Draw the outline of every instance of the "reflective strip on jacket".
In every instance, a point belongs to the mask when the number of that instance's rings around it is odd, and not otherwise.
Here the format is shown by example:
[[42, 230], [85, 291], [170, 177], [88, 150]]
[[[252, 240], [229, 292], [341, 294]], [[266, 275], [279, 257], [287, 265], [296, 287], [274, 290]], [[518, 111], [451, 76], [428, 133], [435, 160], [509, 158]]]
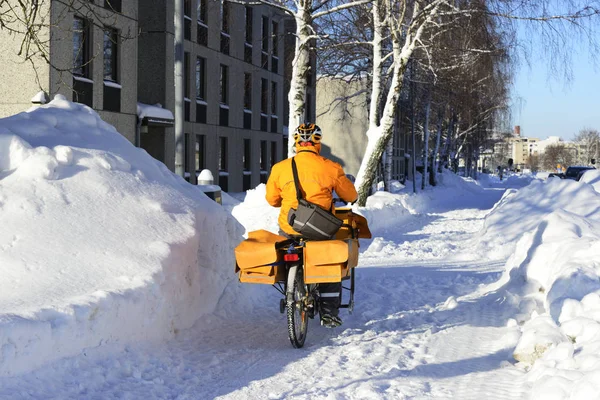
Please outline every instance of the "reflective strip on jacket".
[[[319, 155], [313, 146], [301, 147], [295, 158], [300, 184], [302, 189], [303, 197], [308, 201], [316, 204], [327, 210], [332, 210], [332, 190], [344, 201], [353, 203], [357, 198], [357, 193], [353, 184], [345, 175], [342, 167], [338, 164]], [[286, 233], [295, 235], [299, 234], [288, 224], [288, 215], [290, 208], [296, 208], [298, 204], [292, 169], [291, 158], [287, 158], [273, 166], [266, 187], [266, 200], [272, 206], [281, 208], [278, 220], [280, 228]]]

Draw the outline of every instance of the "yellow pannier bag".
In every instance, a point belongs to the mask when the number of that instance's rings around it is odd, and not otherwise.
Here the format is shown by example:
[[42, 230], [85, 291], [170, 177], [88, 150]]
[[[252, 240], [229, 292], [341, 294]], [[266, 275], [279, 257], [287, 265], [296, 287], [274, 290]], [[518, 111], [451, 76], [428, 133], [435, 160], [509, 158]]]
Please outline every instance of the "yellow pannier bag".
[[304, 273], [305, 283], [309, 284], [318, 283], [328, 283], [339, 282], [349, 274], [350, 268], [357, 265], [358, 257], [358, 246], [356, 240], [343, 241], [341, 240], [330, 240], [326, 241], [310, 241], [306, 243], [304, 250]]
[[335, 239], [340, 240], [362, 238], [372, 238], [366, 218], [360, 215], [353, 213], [351, 209], [346, 208], [335, 209], [335, 216], [344, 222], [335, 236]]
[[283, 265], [282, 255], [277, 253], [276, 243], [286, 240], [285, 237], [263, 230], [249, 232], [248, 239], [243, 241], [235, 248], [236, 266], [236, 272], [240, 273], [239, 278], [241, 282], [248, 283], [255, 283], [272, 284], [285, 279], [285, 269]]

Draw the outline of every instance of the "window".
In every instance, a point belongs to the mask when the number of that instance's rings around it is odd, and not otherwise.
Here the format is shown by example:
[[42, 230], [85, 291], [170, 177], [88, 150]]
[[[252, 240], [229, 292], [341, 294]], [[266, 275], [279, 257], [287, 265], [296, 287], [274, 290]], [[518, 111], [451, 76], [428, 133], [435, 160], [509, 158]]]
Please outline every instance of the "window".
[[227, 171], [228, 167], [228, 141], [227, 137], [220, 137], [219, 154], [219, 185], [223, 191], [228, 191], [228, 175]]
[[116, 30], [111, 28], [106, 28], [104, 31], [104, 41], [103, 45], [104, 61], [104, 80], [116, 82], [118, 81], [117, 70], [117, 47], [118, 35]]
[[274, 21], [272, 21], [272, 52], [273, 56], [278, 56], [278, 30], [279, 30], [278, 26], [278, 22]]
[[118, 83], [117, 60], [117, 56], [118, 52], [117, 47], [118, 34], [116, 30], [111, 28], [105, 28], [103, 36], [103, 77], [104, 81], [103, 90], [103, 109], [107, 111], [120, 112], [120, 107], [121, 87]]
[[121, 5], [122, 1], [120, 0], [104, 0], [104, 7], [107, 9], [117, 12], [121, 12]]
[[198, 22], [206, 24], [207, 20], [207, 0], [197, 0], [197, 14]]
[[199, 172], [205, 169], [205, 135], [196, 135], [195, 150], [195, 171]]
[[277, 83], [272, 81], [271, 86], [271, 132], [273, 133], [277, 133], [278, 126], [277, 105]]
[[279, 38], [278, 33], [279, 29], [278, 26], [278, 22], [272, 21], [272, 47], [271, 68], [271, 72], [278, 73], [278, 67], [279, 63], [278, 50], [279, 46], [278, 45]]
[[266, 114], [268, 114], [268, 80], [266, 79], [261, 79], [261, 113]]
[[251, 6], [246, 6], [245, 25], [246, 30], [245, 32], [244, 55], [244, 61], [251, 64], [252, 62], [252, 57], [253, 47], [252, 43], [253, 37], [253, 10]]
[[190, 179], [190, 168], [188, 156], [189, 151], [190, 147], [190, 136], [192, 136], [188, 133], [185, 133], [184, 140], [184, 166], [185, 178], [189, 183]]
[[89, 44], [89, 25], [86, 20], [78, 17], [74, 17], [73, 28], [73, 74], [78, 76], [89, 77], [90, 73]]
[[89, 25], [88, 21], [78, 17], [74, 17], [73, 24], [73, 95], [73, 101], [81, 103], [91, 107], [93, 106], [93, 81], [89, 79], [91, 77], [90, 56], [90, 43], [91, 39]]
[[184, 82], [184, 117], [185, 121], [190, 121], [190, 104], [191, 103], [190, 98], [190, 52], [184, 52], [184, 74], [183, 78]]
[[268, 174], [267, 167], [268, 169], [267, 162], [267, 141], [261, 141], [260, 144], [260, 183], [266, 183], [267, 181]]
[[227, 0], [223, 0], [221, 4], [221, 13], [222, 17], [221, 24], [221, 52], [228, 55], [230, 48], [230, 29], [229, 25], [230, 15], [230, 4]]
[[268, 92], [269, 88], [267, 79], [261, 79], [261, 108], [260, 129], [266, 132], [268, 129], [268, 118], [267, 113], [268, 115], [268, 96], [269, 96]]
[[249, 6], [246, 6], [245, 11], [245, 39], [246, 43], [252, 44], [253, 36], [253, 8]]
[[268, 52], [269, 34], [268, 29], [269, 31], [269, 24], [268, 17], [264, 16], [262, 18], [262, 36], [261, 67], [268, 70]]
[[244, 73], [244, 89], [243, 108], [244, 106], [243, 113], [243, 129], [251, 129], [252, 121], [252, 73]]
[[262, 19], [262, 51], [267, 52], [268, 52], [269, 34], [269, 21], [267, 16], [263, 16]]
[[277, 114], [277, 83], [272, 81], [271, 86], [271, 112], [272, 116]]
[[196, 122], [201, 123], [206, 123], [207, 119], [207, 113], [206, 92], [206, 59], [201, 57], [197, 57], [196, 61], [195, 70], [196, 92]]
[[250, 171], [251, 169], [251, 143], [250, 139], [244, 139], [244, 150], [243, 163], [243, 167], [245, 171]]
[[185, 40], [191, 40], [191, 25], [192, 21], [191, 14], [191, 0], [184, 0], [184, 36]]
[[197, 42], [202, 45], [207, 46], [208, 40], [207, 12], [207, 0], [197, 0]]
[[266, 171], [268, 167], [267, 150], [267, 141], [261, 141], [260, 144], [260, 167], [261, 171]]
[[229, 118], [229, 105], [228, 107], [229, 97], [228, 93], [229, 91], [228, 66], [222, 65], [221, 63], [220, 70], [220, 96], [219, 119], [219, 126], [228, 126]]
[[245, 73], [244, 76], [244, 109], [249, 110], [253, 109], [252, 108], [252, 77], [251, 73]]
[[201, 100], [206, 100], [206, 60], [201, 57], [197, 57], [196, 64], [195, 74], [196, 86], [196, 99]]
[[221, 17], [222, 15], [221, 31], [225, 33], [230, 33], [229, 25], [230, 13], [230, 4], [227, 0], [223, 0], [221, 4]]
[[243, 168], [243, 190], [246, 191], [251, 188], [251, 180], [252, 176], [251, 169], [251, 143], [250, 139], [244, 139], [244, 145]]
[[223, 104], [228, 104], [228, 66], [221, 64], [220, 69], [220, 103]]

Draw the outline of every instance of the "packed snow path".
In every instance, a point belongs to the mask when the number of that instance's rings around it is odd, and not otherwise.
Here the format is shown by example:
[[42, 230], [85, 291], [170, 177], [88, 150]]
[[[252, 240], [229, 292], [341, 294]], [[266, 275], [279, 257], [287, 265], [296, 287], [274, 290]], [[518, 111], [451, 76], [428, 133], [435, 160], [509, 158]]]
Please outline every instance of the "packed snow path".
[[363, 243], [361, 266], [357, 271], [356, 307], [352, 316], [342, 310], [343, 327], [329, 331], [311, 320], [306, 346], [298, 350], [291, 348], [287, 336], [285, 317], [278, 310], [279, 295], [269, 286], [249, 285], [241, 290], [256, 291], [253, 304], [235, 304], [235, 293], [240, 287], [232, 287], [224, 294], [217, 312], [165, 345], [129, 348], [123, 354], [108, 355], [92, 350], [81, 356], [57, 362], [50, 366], [23, 376], [0, 380], [0, 399], [23, 399], [59, 398], [88, 399], [383, 399], [525, 399], [527, 395], [524, 373], [513, 365], [512, 352], [519, 337], [518, 328], [507, 326], [509, 318], [516, 313], [490, 285], [500, 276], [505, 260], [485, 261], [471, 250], [473, 236], [481, 228], [484, 215], [502, 195], [501, 191], [488, 190], [472, 204], [462, 204], [460, 209], [448, 209], [441, 203], [427, 214], [415, 218], [389, 232], [384, 241], [376, 238]]

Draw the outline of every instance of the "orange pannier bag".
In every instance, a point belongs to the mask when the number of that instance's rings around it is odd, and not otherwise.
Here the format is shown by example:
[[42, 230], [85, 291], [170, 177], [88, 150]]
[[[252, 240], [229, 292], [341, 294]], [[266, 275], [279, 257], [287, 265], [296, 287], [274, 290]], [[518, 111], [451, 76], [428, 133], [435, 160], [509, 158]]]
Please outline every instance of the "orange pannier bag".
[[281, 253], [276, 250], [276, 242], [286, 241], [285, 237], [263, 230], [249, 232], [248, 239], [244, 240], [235, 248], [236, 266], [236, 272], [240, 272], [239, 278], [240, 282], [249, 283], [275, 284], [278, 281], [285, 279], [285, 270]]
[[349, 276], [350, 269], [356, 266], [358, 262], [358, 239], [345, 240], [310, 241], [306, 243], [304, 250], [304, 275], [305, 283], [309, 284], [318, 283], [328, 283], [339, 282]]

